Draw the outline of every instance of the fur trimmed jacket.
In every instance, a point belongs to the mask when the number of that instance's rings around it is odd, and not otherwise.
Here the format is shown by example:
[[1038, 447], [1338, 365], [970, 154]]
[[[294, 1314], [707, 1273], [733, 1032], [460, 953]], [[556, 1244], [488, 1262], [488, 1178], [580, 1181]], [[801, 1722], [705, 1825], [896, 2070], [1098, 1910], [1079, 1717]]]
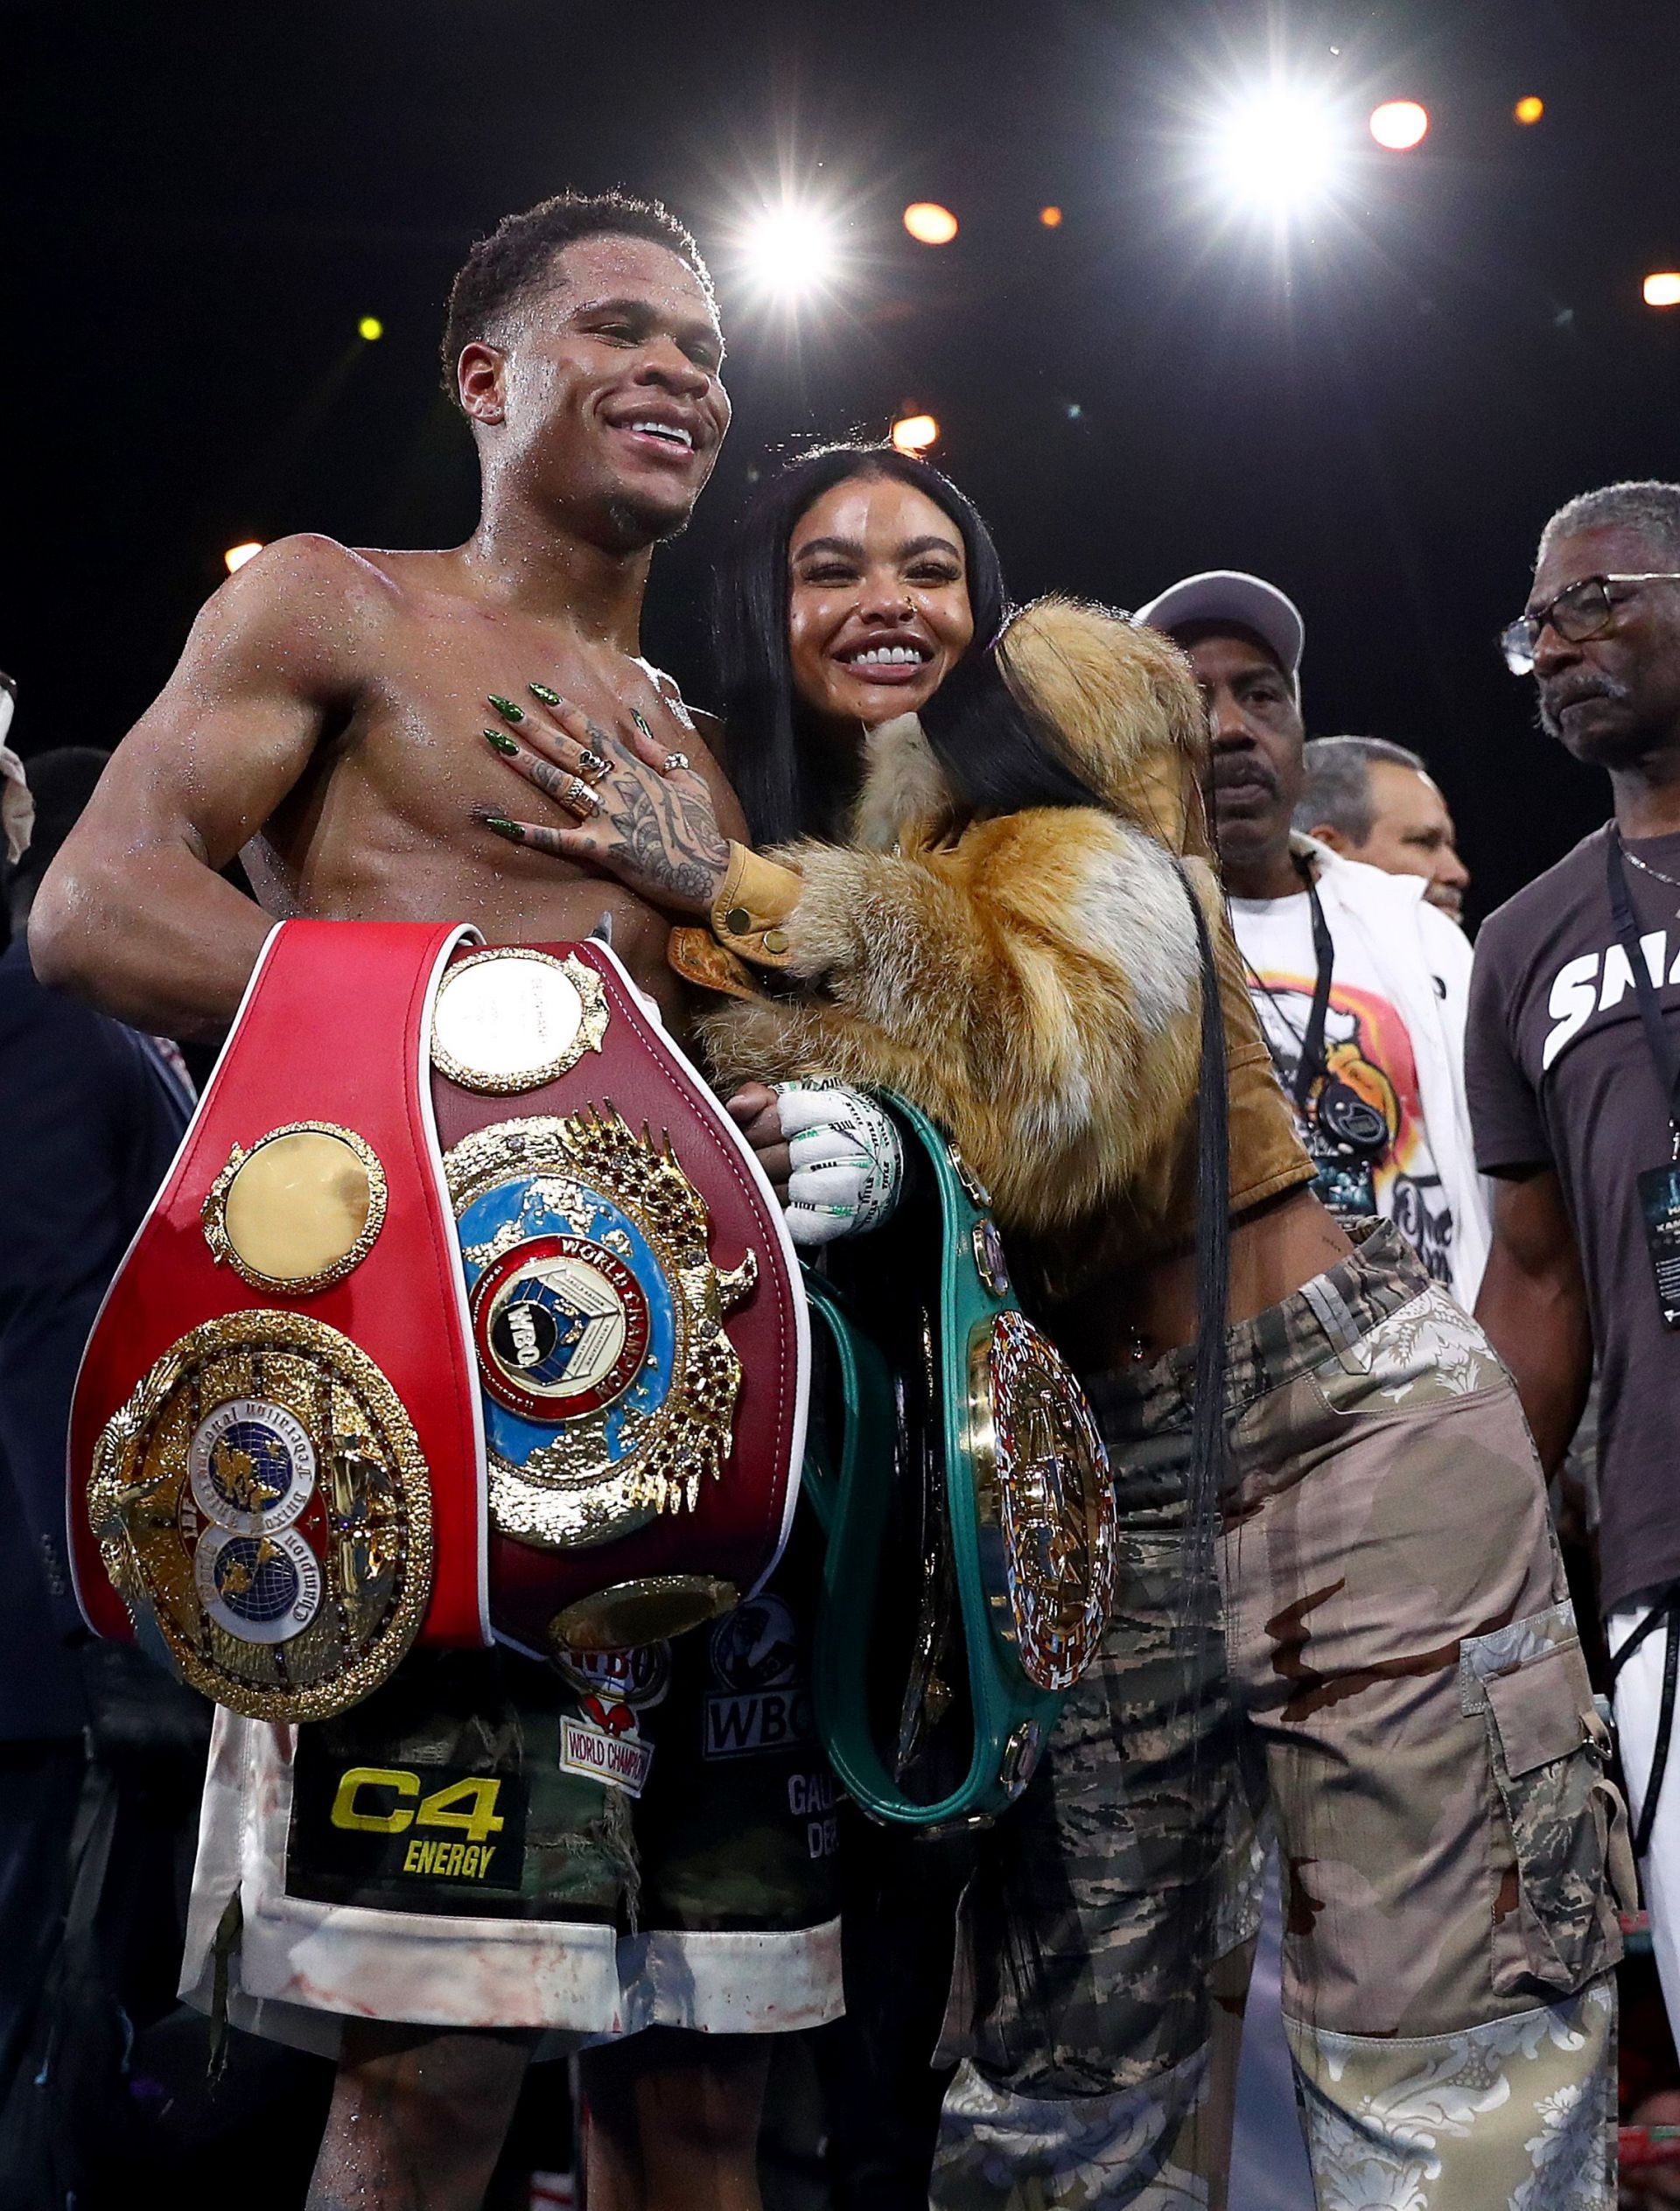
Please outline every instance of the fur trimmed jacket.
[[[704, 1017], [701, 1032], [720, 1088], [820, 1074], [900, 1090], [946, 1127], [990, 1188], [1001, 1224], [1056, 1242], [1096, 1219], [1124, 1222], [1132, 1249], [1186, 1240], [1182, 1192], [1193, 1144], [1200, 1048], [1200, 960], [1193, 914], [1173, 856], [1184, 859], [1214, 935], [1235, 1078], [1239, 1055], [1264, 1060], [1211, 866], [1199, 791], [1206, 721], [1186, 662], [1167, 639], [1099, 608], [1052, 597], [1015, 617], [997, 649], [1004, 681], [1112, 809], [1046, 808], [965, 821], [915, 717], [903, 717], [872, 732], [849, 844], [802, 842], [769, 855], [802, 878], [782, 972], [798, 986], [791, 995], [724, 1000]], [[1264, 1074], [1282, 1112], [1269, 1158], [1234, 1158], [1233, 1200], [1250, 1203], [1307, 1172], [1266, 1061]]]

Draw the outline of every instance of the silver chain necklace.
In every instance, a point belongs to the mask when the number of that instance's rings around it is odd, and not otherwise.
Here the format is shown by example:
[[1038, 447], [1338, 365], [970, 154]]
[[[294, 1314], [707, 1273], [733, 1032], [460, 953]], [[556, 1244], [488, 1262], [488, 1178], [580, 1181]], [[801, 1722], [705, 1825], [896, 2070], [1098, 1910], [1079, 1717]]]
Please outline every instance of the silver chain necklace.
[[1624, 856], [1628, 862], [1641, 871], [1676, 889], [1680, 891], [1680, 878], [1668, 874], [1641, 859], [1624, 842], [1622, 847]]

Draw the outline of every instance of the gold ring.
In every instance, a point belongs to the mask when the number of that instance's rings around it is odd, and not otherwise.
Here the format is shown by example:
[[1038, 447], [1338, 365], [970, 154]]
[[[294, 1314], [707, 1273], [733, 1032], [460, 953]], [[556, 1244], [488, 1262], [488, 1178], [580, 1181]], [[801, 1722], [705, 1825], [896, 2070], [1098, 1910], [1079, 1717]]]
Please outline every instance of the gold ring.
[[579, 777], [572, 776], [563, 792], [563, 802], [586, 818], [592, 818], [602, 811], [601, 801], [589, 785]]

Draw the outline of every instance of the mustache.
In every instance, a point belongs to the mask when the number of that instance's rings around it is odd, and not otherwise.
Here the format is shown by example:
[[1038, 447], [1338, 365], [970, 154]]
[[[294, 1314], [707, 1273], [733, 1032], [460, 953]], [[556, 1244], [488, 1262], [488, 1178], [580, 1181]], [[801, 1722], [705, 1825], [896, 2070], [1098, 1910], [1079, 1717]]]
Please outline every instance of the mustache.
[[1537, 690], [1537, 708], [1542, 728], [1552, 738], [1559, 736], [1560, 716], [1571, 707], [1598, 698], [1620, 706], [1631, 703], [1631, 686], [1600, 674], [1589, 678], [1560, 679], [1550, 686], [1541, 684]]
[[1278, 787], [1276, 776], [1270, 764], [1256, 753], [1216, 758], [1213, 762], [1210, 785], [1214, 794], [1226, 789], [1256, 788], [1275, 794]]

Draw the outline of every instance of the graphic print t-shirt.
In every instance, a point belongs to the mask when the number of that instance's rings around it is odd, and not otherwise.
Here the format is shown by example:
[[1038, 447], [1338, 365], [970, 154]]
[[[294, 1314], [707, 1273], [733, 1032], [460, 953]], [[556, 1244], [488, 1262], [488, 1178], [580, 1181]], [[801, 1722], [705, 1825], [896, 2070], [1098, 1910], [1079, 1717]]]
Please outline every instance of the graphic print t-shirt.
[[[1346, 935], [1336, 945], [1324, 1042], [1328, 1071], [1378, 1109], [1390, 1129], [1390, 1145], [1374, 1170], [1374, 1195], [1378, 1213], [1394, 1221], [1434, 1278], [1450, 1285], [1453, 1222], [1424, 1126], [1412, 1043], [1404, 1021], [1365, 959], [1358, 938]], [[1250, 972], [1250, 995], [1285, 1090], [1292, 1098], [1317, 978], [1309, 898], [1305, 892], [1282, 899], [1228, 901], [1237, 941]]]
[[[1635, 1591], [1680, 1577], [1680, 1337], [1662, 1324], [1638, 1197], [1638, 1174], [1670, 1163], [1673, 1144], [1661, 1085], [1652, 1067], [1627, 958], [1616, 940], [1606, 885], [1606, 830], [1599, 829], [1490, 918], [1478, 938], [1466, 1035], [1466, 1087], [1478, 1164], [1485, 1172], [1547, 1165], [1556, 1169], [1582, 1256], [1600, 1374], [1600, 1601], [1606, 1613]], [[1626, 874], [1642, 955], [1669, 1028], [1680, 1041], [1680, 891], [1630, 866]], [[1680, 878], [1680, 835], [1629, 842], [1628, 850], [1667, 875]]]

